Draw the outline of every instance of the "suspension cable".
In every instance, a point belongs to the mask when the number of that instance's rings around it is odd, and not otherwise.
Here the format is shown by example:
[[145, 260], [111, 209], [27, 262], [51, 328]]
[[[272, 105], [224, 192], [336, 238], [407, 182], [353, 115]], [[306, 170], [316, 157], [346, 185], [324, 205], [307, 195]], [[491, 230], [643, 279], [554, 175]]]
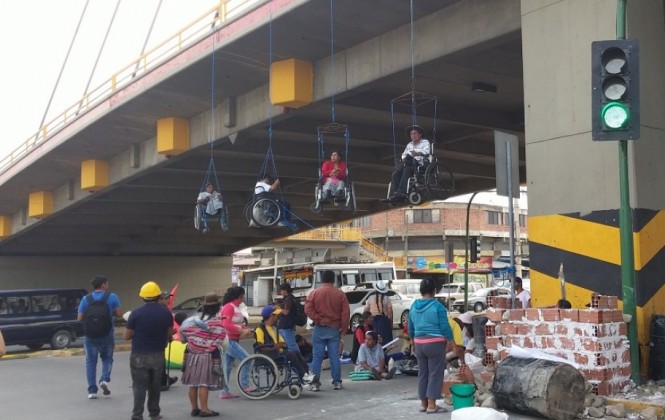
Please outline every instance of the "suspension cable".
[[46, 108], [39, 126], [39, 131], [43, 126], [52, 102], [55, 93], [59, 84], [62, 75], [70, 54], [78, 33], [90, 0], [86, 0], [85, 4], [78, 23], [71, 42], [64, 61], [62, 65], [54, 87], [48, 102]]
[[[139, 57], [143, 57], [146, 48], [157, 18], [159, 12], [161, 8], [162, 2], [164, 0], [159, 0], [157, 7], [150, 26], [142, 47], [141, 52]], [[140, 65], [140, 60], [137, 60], [136, 66], [134, 71], [132, 74], [132, 78], [136, 76]]]

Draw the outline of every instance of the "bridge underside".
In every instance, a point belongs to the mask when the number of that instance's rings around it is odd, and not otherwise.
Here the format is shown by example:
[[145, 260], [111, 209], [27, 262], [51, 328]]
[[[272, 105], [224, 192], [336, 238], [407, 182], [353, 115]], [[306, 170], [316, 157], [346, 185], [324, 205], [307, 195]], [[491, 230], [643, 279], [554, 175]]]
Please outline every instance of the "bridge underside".
[[[381, 11], [374, 10], [377, 2], [335, 1], [335, 71], [330, 64], [330, 12], [317, 1], [282, 1], [286, 6], [274, 12], [271, 26], [264, 6], [247, 17], [245, 25], [229, 25], [215, 41], [215, 111], [211, 114], [211, 39], [206, 37], [199, 45], [164, 64], [164, 70], [148, 74], [106, 102], [96, 118], [81, 118], [15, 166], [21, 169], [0, 174], [0, 214], [11, 215], [13, 234], [0, 242], [0, 255], [154, 255], [205, 256], [223, 255], [288, 234], [283, 228], [256, 230], [246, 226], [242, 212], [268, 150], [270, 130], [277, 174], [282, 181], [284, 197], [301, 219], [301, 230], [389, 209], [379, 199], [385, 196], [396, 147], [398, 155], [407, 141], [402, 130], [414, 117], [410, 109], [397, 107], [391, 116], [391, 99], [411, 91], [411, 52], [408, 2], [393, 0], [381, 0]], [[416, 110], [417, 120], [430, 134], [436, 123], [436, 156], [454, 172], [457, 194], [492, 188], [495, 184], [493, 130], [498, 129], [520, 135], [520, 179], [525, 183], [523, 83], [519, 1], [449, 1], [415, 2], [414, 55], [415, 90], [439, 97], [436, 121], [433, 106], [426, 104]], [[333, 102], [336, 122], [348, 125], [351, 134], [347, 164], [356, 189], [358, 213], [326, 208], [320, 217], [310, 213], [319, 162], [316, 127], [331, 122]], [[268, 106], [269, 51], [267, 44], [272, 31], [272, 60], [298, 58], [314, 63], [314, 103], [295, 110]], [[207, 236], [193, 230], [193, 205], [212, 155], [224, 200], [230, 210], [230, 231], [222, 232], [217, 225]], [[189, 119], [191, 151], [168, 159], [155, 153], [156, 121], [170, 116]], [[80, 163], [88, 158], [109, 160], [112, 186], [95, 193], [80, 191]], [[29, 192], [54, 191], [57, 212], [41, 220], [25, 217]], [[325, 137], [326, 150], [345, 148], [342, 136]], [[473, 81], [497, 86], [497, 93], [471, 91]], [[208, 143], [212, 114], [215, 123], [213, 150]]]

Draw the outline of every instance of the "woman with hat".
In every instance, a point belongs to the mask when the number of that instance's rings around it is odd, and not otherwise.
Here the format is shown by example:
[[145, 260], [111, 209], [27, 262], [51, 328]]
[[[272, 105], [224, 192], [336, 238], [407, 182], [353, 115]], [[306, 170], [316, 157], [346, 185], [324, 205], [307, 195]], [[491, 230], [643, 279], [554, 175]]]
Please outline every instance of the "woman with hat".
[[206, 417], [219, 416], [218, 412], [209, 409], [208, 404], [209, 391], [220, 389], [220, 377], [214, 373], [213, 353], [217, 350], [226, 336], [226, 332], [218, 315], [221, 307], [221, 301], [216, 293], [207, 293], [203, 301], [202, 319], [206, 322], [208, 329], [204, 330], [195, 324], [180, 331], [186, 338], [188, 351], [185, 360], [185, 371], [182, 377], [182, 383], [189, 386], [188, 396], [191, 404], [191, 416]]
[[401, 156], [401, 160], [396, 166], [392, 174], [392, 179], [390, 195], [390, 200], [397, 200], [402, 199], [407, 195], [408, 181], [413, 175], [416, 166], [422, 166], [426, 157], [431, 153], [430, 142], [424, 138], [425, 132], [423, 128], [417, 125], [413, 125], [405, 128], [405, 134], [410, 140]]
[[386, 282], [382, 279], [373, 283], [374, 290], [368, 297], [364, 309], [365, 312], [370, 312], [373, 317], [372, 325], [373, 329], [380, 337], [383, 343], [388, 343], [393, 340], [392, 330], [393, 322], [393, 310], [391, 301], [387, 295], [388, 289]]

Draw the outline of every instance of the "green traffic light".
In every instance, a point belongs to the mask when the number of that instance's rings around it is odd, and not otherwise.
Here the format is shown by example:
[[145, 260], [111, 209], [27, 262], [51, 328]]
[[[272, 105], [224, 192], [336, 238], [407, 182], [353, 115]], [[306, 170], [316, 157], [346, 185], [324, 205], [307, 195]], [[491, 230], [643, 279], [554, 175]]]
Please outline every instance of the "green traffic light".
[[601, 118], [606, 127], [617, 130], [625, 128], [630, 120], [630, 110], [623, 103], [617, 102], [609, 102], [601, 109]]

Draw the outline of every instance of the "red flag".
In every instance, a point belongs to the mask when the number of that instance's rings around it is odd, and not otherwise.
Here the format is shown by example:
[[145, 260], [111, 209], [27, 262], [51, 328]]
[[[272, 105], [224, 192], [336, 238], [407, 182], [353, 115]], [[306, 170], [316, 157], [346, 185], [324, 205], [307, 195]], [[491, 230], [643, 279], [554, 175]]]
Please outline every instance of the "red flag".
[[178, 287], [179, 287], [179, 283], [178, 283], [171, 289], [169, 298], [168, 307], [171, 310], [173, 308]]

